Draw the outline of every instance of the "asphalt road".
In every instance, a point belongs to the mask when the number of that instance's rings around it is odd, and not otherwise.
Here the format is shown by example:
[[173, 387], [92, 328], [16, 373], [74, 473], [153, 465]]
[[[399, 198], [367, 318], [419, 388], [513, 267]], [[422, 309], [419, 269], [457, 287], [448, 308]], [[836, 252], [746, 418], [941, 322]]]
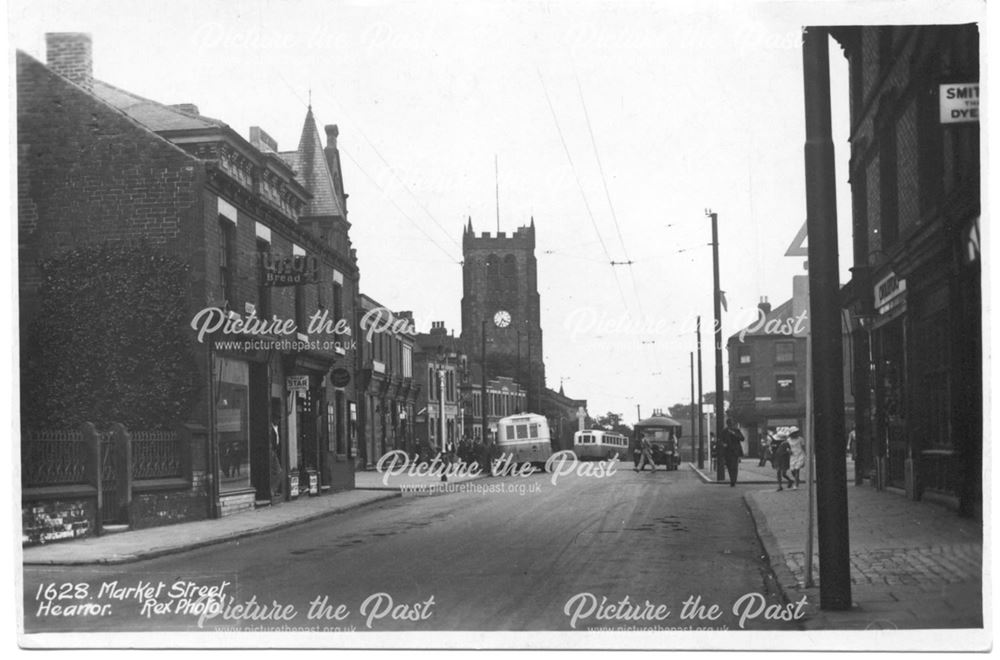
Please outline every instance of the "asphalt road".
[[[413, 495], [241, 541], [126, 565], [74, 567], [27, 567], [24, 572], [24, 619], [26, 632], [289, 630], [427, 631], [446, 630], [592, 630], [614, 628], [657, 630], [685, 627], [739, 630], [741, 621], [747, 630], [794, 629], [790, 605], [780, 606], [740, 488], [702, 484], [690, 471], [633, 473], [630, 463], [608, 477], [564, 475], [554, 485], [550, 474], [484, 479], [462, 485], [463, 491], [432, 495]], [[700, 617], [684, 617], [684, 603], [698, 599]]]

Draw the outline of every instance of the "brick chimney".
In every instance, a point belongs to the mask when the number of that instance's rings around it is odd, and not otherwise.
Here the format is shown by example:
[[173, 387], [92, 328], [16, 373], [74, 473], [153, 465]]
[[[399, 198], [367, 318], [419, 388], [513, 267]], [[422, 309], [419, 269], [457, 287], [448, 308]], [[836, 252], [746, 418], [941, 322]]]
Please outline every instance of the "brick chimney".
[[446, 336], [447, 332], [443, 321], [435, 321], [437, 322], [432, 322], [432, 326], [429, 334], [439, 336]]
[[333, 124], [331, 125], [325, 125], [325, 130], [327, 138], [327, 148], [337, 150], [337, 139], [339, 135], [339, 129], [337, 125]]
[[92, 64], [92, 44], [90, 35], [85, 33], [46, 33], [47, 56], [47, 66], [58, 74], [89, 91], [92, 90], [93, 73]]
[[762, 297], [757, 307], [766, 315], [770, 313], [772, 309], [771, 305], [768, 301], [767, 297]]

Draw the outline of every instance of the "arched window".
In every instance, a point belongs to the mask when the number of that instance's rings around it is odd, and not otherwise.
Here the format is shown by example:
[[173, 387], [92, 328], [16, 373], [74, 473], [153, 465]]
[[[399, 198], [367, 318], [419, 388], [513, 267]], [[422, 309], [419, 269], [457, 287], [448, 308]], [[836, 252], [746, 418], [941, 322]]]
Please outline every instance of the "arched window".
[[474, 272], [475, 274], [476, 263], [474, 259], [469, 258], [464, 261], [464, 275], [463, 279], [464, 289], [464, 295], [471, 295], [473, 288]]
[[512, 254], [507, 254], [503, 259], [502, 275], [503, 287], [506, 292], [513, 295], [517, 293], [517, 268], [515, 256]]
[[500, 260], [496, 254], [490, 254], [487, 258], [486, 264], [487, 278], [487, 293], [494, 294], [500, 290], [501, 283], [500, 274]]

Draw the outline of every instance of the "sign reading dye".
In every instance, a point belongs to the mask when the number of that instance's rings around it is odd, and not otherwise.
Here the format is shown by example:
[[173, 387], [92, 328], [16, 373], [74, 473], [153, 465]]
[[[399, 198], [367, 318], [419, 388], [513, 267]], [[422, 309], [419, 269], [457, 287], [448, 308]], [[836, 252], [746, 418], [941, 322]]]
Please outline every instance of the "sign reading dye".
[[940, 123], [979, 122], [979, 83], [954, 83], [939, 85], [940, 113]]

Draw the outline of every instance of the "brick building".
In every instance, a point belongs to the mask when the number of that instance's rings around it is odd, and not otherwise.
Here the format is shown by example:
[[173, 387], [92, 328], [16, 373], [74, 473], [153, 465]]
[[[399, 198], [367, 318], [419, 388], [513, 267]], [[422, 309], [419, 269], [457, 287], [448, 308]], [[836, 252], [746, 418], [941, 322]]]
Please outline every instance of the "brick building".
[[[757, 318], [749, 325], [731, 336], [727, 342], [730, 401], [728, 413], [741, 428], [747, 440], [746, 450], [750, 456], [760, 456], [764, 434], [782, 426], [797, 426], [803, 430], [807, 429], [808, 372], [807, 367], [809, 344], [807, 338], [810, 331], [808, 275], [797, 275], [792, 278], [792, 297], [774, 309], [766, 299], [759, 302]], [[848, 420], [853, 418], [854, 406], [849, 370], [845, 369], [844, 392], [845, 414]]]
[[357, 416], [357, 447], [353, 455], [359, 468], [375, 467], [382, 455], [394, 450], [402, 450], [412, 453], [415, 446], [414, 426], [417, 400], [421, 390], [421, 383], [414, 376], [414, 340], [416, 334], [412, 312], [393, 312], [367, 295], [360, 294], [357, 310], [358, 320], [357, 384], [359, 394]]
[[980, 134], [978, 121], [979, 33], [977, 25], [847, 27], [830, 29], [849, 62], [850, 155], [854, 265], [850, 282], [843, 288], [843, 304], [852, 318], [853, 378], [862, 475], [878, 487], [901, 487], [913, 498], [935, 495], [956, 505], [964, 515], [975, 515], [981, 508], [982, 388], [980, 213]]
[[774, 309], [764, 300], [758, 305], [758, 320], [730, 337], [727, 342], [730, 398], [729, 414], [742, 429], [747, 440], [748, 456], [760, 456], [764, 431], [792, 425], [805, 429], [807, 386], [806, 360], [808, 325], [808, 280], [806, 276], [794, 276], [793, 281], [793, 297]]
[[[189, 345], [200, 389], [195, 405], [177, 422], [191, 429], [195, 478], [186, 488], [204, 502], [201, 515], [228, 515], [281, 497], [290, 498], [314, 476], [315, 491], [353, 487], [349, 415], [356, 399], [354, 384], [334, 388], [327, 376], [335, 368], [353, 369], [354, 304], [359, 274], [349, 236], [335, 127], [327, 127], [328, 146], [322, 147], [310, 107], [297, 151], [282, 154], [264, 130], [254, 128], [248, 141], [220, 121], [200, 115], [194, 104], [163, 105], [92, 78], [89, 35], [48, 34], [48, 66], [21, 52], [17, 53], [19, 284], [22, 337], [36, 314], [43, 261], [81, 246], [144, 244], [185, 261], [190, 273], [185, 291], [189, 316], [245, 322], [276, 317], [295, 321], [295, 334], [199, 332], [189, 327]], [[307, 329], [314, 314], [330, 320], [345, 319], [347, 333], [334, 335]], [[298, 285], [271, 287], [266, 282], [291, 276]], [[231, 341], [252, 339], [263, 343], [236, 345]], [[100, 427], [116, 420], [94, 419]], [[272, 450], [282, 468], [275, 471]]]
[[[463, 353], [461, 339], [448, 333], [443, 322], [433, 322], [430, 332], [415, 335], [414, 368], [421, 385], [416, 404], [417, 411], [414, 429], [416, 441], [436, 453], [450, 446], [456, 446], [466, 435], [463, 408], [463, 392], [468, 392], [467, 356]], [[444, 433], [440, 424], [444, 419]]]

